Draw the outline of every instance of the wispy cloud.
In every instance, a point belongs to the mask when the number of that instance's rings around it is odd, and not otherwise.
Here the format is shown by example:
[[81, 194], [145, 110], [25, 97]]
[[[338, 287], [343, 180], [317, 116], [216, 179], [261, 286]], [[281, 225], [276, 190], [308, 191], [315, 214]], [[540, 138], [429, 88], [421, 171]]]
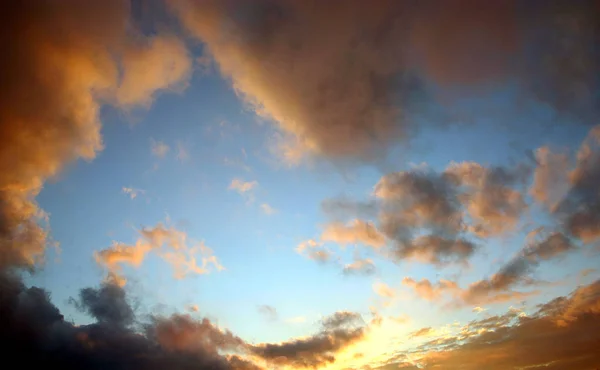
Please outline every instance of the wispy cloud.
[[163, 159], [168, 153], [170, 149], [168, 145], [161, 141], [156, 141], [153, 139], [151, 139], [151, 153], [156, 157], [160, 159]]
[[263, 203], [260, 207], [263, 212], [268, 215], [271, 215], [277, 213], [277, 210], [268, 204], [267, 203]]
[[107, 279], [120, 285], [125, 285], [126, 279], [121, 275], [122, 265], [129, 265], [135, 267], [139, 267], [150, 252], [154, 252], [171, 265], [173, 269], [173, 276], [179, 280], [190, 274], [207, 274], [213, 269], [220, 271], [225, 269], [211, 250], [202, 242], [191, 243], [186, 233], [171, 227], [166, 227], [159, 223], [155, 227], [139, 229], [140, 236], [134, 244], [128, 244], [115, 242], [109, 247], [94, 254], [97, 263], [107, 269], [108, 275]]
[[176, 157], [178, 161], [184, 162], [188, 161], [190, 158], [190, 156], [188, 148], [181, 142], [177, 142], [177, 152]]
[[132, 199], [134, 199], [139, 196], [145, 194], [145, 190], [141, 189], [134, 188], [130, 187], [123, 187], [122, 190], [123, 193], [127, 195]]

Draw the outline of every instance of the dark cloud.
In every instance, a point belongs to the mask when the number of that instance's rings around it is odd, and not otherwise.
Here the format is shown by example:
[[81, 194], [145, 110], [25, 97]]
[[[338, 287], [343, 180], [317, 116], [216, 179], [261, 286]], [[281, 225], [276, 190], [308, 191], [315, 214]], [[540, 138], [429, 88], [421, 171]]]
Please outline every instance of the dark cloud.
[[361, 315], [357, 313], [353, 312], [345, 311], [338, 311], [332, 315], [323, 319], [322, 324], [323, 328], [327, 330], [333, 330], [347, 327], [351, 326], [358, 324], [364, 324], [364, 322]]
[[335, 353], [362, 339], [366, 333], [368, 327], [358, 325], [363, 322], [360, 315], [352, 312], [337, 312], [333, 315], [322, 320], [322, 330], [318, 333], [312, 336], [288, 341], [280, 343], [266, 344], [261, 344], [250, 347], [251, 352], [260, 357], [274, 364], [288, 365], [298, 367], [312, 367], [314, 368], [335, 362]]
[[1, 272], [0, 280], [0, 352], [5, 363], [18, 364], [24, 368], [49, 367], [67, 369], [199, 369], [229, 369], [233, 367], [217, 350], [230, 350], [244, 345], [239, 338], [219, 329], [207, 320], [195, 321], [188, 316], [157, 317], [147, 325], [144, 333], [122, 325], [133, 322], [131, 307], [125, 307], [127, 299], [121, 288], [117, 286], [84, 289], [81, 293], [79, 304], [99, 320], [93, 324], [76, 326], [64, 320], [58, 309], [50, 302], [48, 294], [43, 290], [35, 287], [27, 288], [15, 277]]
[[250, 3], [233, 0], [196, 2], [189, 0], [176, 0], [171, 3], [190, 33], [204, 42], [223, 75], [229, 78], [239, 95], [261, 115], [274, 120], [290, 138], [280, 146], [284, 157], [295, 162], [304, 152], [336, 159], [374, 160], [386, 155], [386, 148], [410, 136], [417, 128], [410, 115], [422, 104], [426, 81], [436, 84], [438, 94], [456, 95], [458, 90], [479, 90], [512, 82], [517, 84], [527, 100], [536, 99], [579, 118], [593, 118], [600, 105], [598, 99], [600, 53], [597, 48], [600, 11], [595, 0], [568, 2], [551, 1], [522, 4], [516, 1], [484, 2], [469, 0], [402, 2], [387, 0], [371, 1], [367, 7], [362, 1], [330, 1], [325, 5], [317, 1], [288, 0], [284, 1], [263, 0]]
[[133, 324], [134, 313], [129, 303], [126, 299], [125, 292], [122, 288], [116, 285], [105, 283], [99, 289], [91, 288], [84, 288], [79, 293], [79, 301], [73, 301], [79, 309], [87, 313], [96, 319], [99, 323], [119, 326], [123, 327]]

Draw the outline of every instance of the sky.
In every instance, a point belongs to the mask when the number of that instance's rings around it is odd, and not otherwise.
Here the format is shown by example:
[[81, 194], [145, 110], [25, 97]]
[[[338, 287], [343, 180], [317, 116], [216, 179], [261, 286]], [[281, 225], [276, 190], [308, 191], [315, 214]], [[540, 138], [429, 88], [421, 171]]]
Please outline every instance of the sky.
[[28, 366], [56, 365], [65, 368], [266, 370], [271, 369], [504, 369], [593, 370], [600, 367], [600, 147], [600, 3], [596, 1], [329, 1], [145, 0], [94, 2], [64, 0], [7, 2], [0, 5], [1, 40], [6, 50], [0, 58], [0, 290], [0, 346], [4, 357]]

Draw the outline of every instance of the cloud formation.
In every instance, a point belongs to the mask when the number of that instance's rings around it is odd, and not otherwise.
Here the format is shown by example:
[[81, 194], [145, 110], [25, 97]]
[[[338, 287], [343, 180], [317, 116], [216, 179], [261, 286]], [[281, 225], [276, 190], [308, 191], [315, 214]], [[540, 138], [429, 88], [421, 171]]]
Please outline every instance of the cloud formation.
[[538, 284], [530, 275], [542, 262], [559, 258], [576, 249], [575, 245], [563, 234], [559, 232], [546, 233], [541, 231], [537, 236], [537, 240], [530, 240], [520, 252], [506, 263], [495, 273], [490, 277], [473, 282], [466, 288], [461, 288], [454, 281], [442, 280], [434, 284], [427, 279], [416, 281], [410, 277], [403, 278], [403, 285], [410, 287], [418, 297], [430, 301], [440, 301], [448, 297], [452, 298], [451, 305], [473, 305], [490, 304], [522, 299], [540, 293], [534, 290], [522, 292], [513, 289], [520, 286], [529, 287]]
[[[589, 285], [578, 288], [567, 297], [560, 297], [540, 306], [536, 313], [526, 315], [516, 310], [510, 310], [505, 314], [472, 321], [461, 328], [456, 335], [445, 334], [438, 338], [434, 338], [415, 349], [405, 353], [400, 358], [410, 358], [413, 368], [426, 369], [459, 369], [472, 370], [484, 368], [492, 370], [515, 368], [539, 368], [554, 370], [585, 369], [594, 369], [600, 362], [600, 355], [595, 349], [600, 338], [600, 280]], [[389, 368], [396, 366], [395, 361], [389, 361]], [[432, 328], [423, 328], [423, 333]]]
[[323, 263], [329, 262], [333, 256], [331, 252], [323, 246], [323, 243], [310, 239], [300, 243], [296, 248], [296, 252], [318, 262]]
[[316, 368], [335, 362], [336, 353], [363, 339], [368, 329], [360, 315], [355, 313], [343, 311], [334, 313], [333, 315], [322, 320], [322, 328], [320, 332], [311, 336], [292, 340], [280, 343], [260, 344], [252, 346], [250, 350], [253, 354], [275, 365], [285, 365], [305, 368], [309, 367]]
[[326, 6], [314, 1], [279, 1], [265, 0], [248, 4], [233, 0], [196, 2], [189, 0], [175, 0], [172, 5], [190, 34], [204, 42], [222, 75], [229, 79], [239, 96], [258, 114], [275, 122], [285, 135], [281, 146], [283, 157], [295, 161], [306, 153], [337, 159], [354, 159], [370, 161], [384, 156], [388, 147], [409, 136], [416, 128], [410, 112], [416, 110], [426, 81], [456, 93], [456, 87], [480, 89], [516, 81], [529, 99], [548, 103], [558, 110], [583, 118], [594, 117], [599, 105], [597, 96], [600, 53], [595, 46], [598, 42], [598, 8], [594, 1], [518, 5], [513, 1], [485, 3], [461, 0], [408, 3], [389, 0], [377, 0], [367, 7], [360, 1], [330, 2]]
[[[126, 264], [135, 267], [140, 266], [148, 253], [155, 252], [172, 266], [175, 278], [181, 279], [190, 274], [206, 274], [210, 272], [210, 266], [218, 271], [224, 269], [211, 249], [207, 247], [201, 242], [191, 244], [186, 233], [171, 227], [166, 227], [159, 223], [154, 228], [144, 228], [139, 231], [140, 236], [134, 244], [115, 243], [110, 247], [95, 253], [96, 262], [108, 270], [108, 279], [121, 286], [125, 284], [126, 280], [122, 275], [122, 266]], [[201, 260], [197, 259], [198, 254]]]
[[170, 151], [170, 147], [168, 145], [161, 141], [155, 141], [153, 138], [151, 141], [151, 153], [156, 157], [161, 159], [165, 157], [168, 153]]
[[[90, 4], [73, 1], [59, 4], [51, 2], [36, 5], [25, 2], [11, 2], [1, 4], [1, 36], [4, 52], [0, 62], [0, 79], [4, 82], [0, 98], [0, 250], [0, 267], [15, 266], [30, 267], [42, 258], [47, 240], [47, 230], [38, 222], [42, 213], [35, 200], [45, 181], [58, 175], [65, 166], [79, 159], [92, 160], [103, 147], [99, 114], [102, 103], [111, 103], [122, 108], [149, 104], [157, 91], [184, 83], [189, 75], [187, 51], [176, 38], [162, 34], [146, 37], [138, 32], [130, 21], [130, 10], [127, 2], [114, 0], [101, 4]], [[139, 66], [161, 73], [155, 75], [139, 74]], [[157, 52], [157, 48], [172, 51], [168, 53]], [[173, 69], [164, 66], [178, 66]]]
[[76, 326], [64, 320], [63, 316], [50, 301], [48, 293], [37, 287], [26, 288], [18, 279], [2, 272], [0, 276], [0, 323], [3, 329], [0, 333], [0, 342], [4, 360], [29, 368], [48, 366], [64, 369], [121, 369], [132, 368], [146, 370], [170, 368], [175, 370], [208, 369], [225, 370], [235, 368], [235, 359], [221, 355], [221, 351], [242, 350], [244, 343], [228, 331], [223, 331], [206, 319], [197, 321], [185, 315], [174, 315], [170, 317], [153, 317], [148, 323], [138, 323], [145, 329], [141, 332], [133, 329], [133, 324], [136, 320], [125, 293], [119, 286], [105, 284], [98, 288], [87, 288], [82, 290], [77, 301], [77, 306], [98, 320], [92, 324]]
[[326, 225], [325, 229], [321, 235], [321, 241], [334, 242], [342, 245], [351, 244], [362, 244], [376, 248], [384, 246], [386, 241], [385, 238], [372, 223], [356, 219], [347, 224], [337, 223], [333, 223]]

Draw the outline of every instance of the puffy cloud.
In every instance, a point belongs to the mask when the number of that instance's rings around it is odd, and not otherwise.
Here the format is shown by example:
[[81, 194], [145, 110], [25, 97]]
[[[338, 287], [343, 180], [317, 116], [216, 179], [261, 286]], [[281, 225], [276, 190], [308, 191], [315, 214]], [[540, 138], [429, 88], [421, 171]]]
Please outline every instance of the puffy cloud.
[[[192, 70], [192, 60], [183, 42], [173, 35], [160, 35], [149, 40], [143, 45], [129, 48], [123, 53], [122, 60], [123, 78], [116, 93], [116, 98], [120, 106], [128, 107], [141, 104], [146, 106], [153, 102], [155, 92], [161, 89], [177, 90], [181, 91], [186, 87]], [[168, 147], [160, 141], [157, 148], [153, 147], [153, 153], [161, 158], [167, 153]]]
[[381, 229], [391, 238], [401, 239], [405, 238], [406, 228], [420, 227], [433, 229], [448, 233], [454, 234], [460, 230], [462, 219], [460, 211], [460, 205], [457, 201], [455, 190], [445, 174], [437, 174], [432, 172], [416, 170], [391, 173], [383, 176], [375, 186], [374, 191], [375, 196], [385, 201], [384, 210]]
[[369, 327], [360, 325], [363, 321], [359, 314], [348, 312], [336, 312], [333, 316], [324, 318], [322, 322], [322, 330], [318, 333], [308, 337], [295, 339], [281, 343], [259, 344], [250, 347], [250, 351], [255, 355], [277, 365], [285, 365], [297, 367], [310, 367], [317, 368], [335, 362], [336, 353], [363, 339]]
[[278, 315], [277, 311], [274, 306], [264, 305], [260, 305], [258, 308], [258, 312], [265, 316], [268, 320], [273, 321], [277, 320], [278, 319]]
[[446, 170], [449, 178], [459, 186], [459, 198], [473, 221], [471, 228], [474, 233], [483, 237], [499, 235], [506, 232], [514, 230], [526, 206], [525, 202], [521, 193], [513, 188], [524, 181], [528, 174], [528, 169], [521, 166], [509, 169], [501, 167], [487, 168], [477, 163], [472, 162], [452, 163]]
[[[600, 354], [596, 351], [597, 343], [600, 338], [600, 280], [589, 285], [578, 288], [568, 297], [559, 297], [541, 306], [539, 310], [531, 315], [525, 315], [517, 310], [512, 309], [505, 314], [473, 321], [462, 327], [456, 335], [445, 334], [403, 355], [409, 357], [414, 365], [421, 369], [459, 369], [472, 370], [484, 368], [492, 370], [515, 368], [541, 368], [555, 370], [582, 369], [593, 369], [600, 361]], [[391, 369], [396, 360], [392, 359], [388, 363]], [[401, 359], [401, 353], [396, 355]]]
[[125, 291], [117, 285], [105, 283], [98, 289], [94, 288], [84, 288], [79, 293], [79, 300], [71, 300], [79, 309], [87, 313], [96, 319], [98, 323], [123, 327], [133, 324], [134, 313], [129, 303], [126, 299]]
[[199, 321], [192, 318], [188, 315], [173, 315], [170, 317], [154, 317], [152, 323], [146, 327], [146, 331], [148, 336], [156, 340], [163, 348], [173, 351], [181, 351], [194, 353], [198, 351], [213, 354], [217, 354], [219, 350], [230, 350], [241, 349], [245, 346], [245, 342], [230, 332], [221, 330], [215, 326], [206, 318]]
[[[110, 247], [95, 253], [96, 262], [109, 271], [108, 280], [123, 285], [127, 282], [121, 274], [121, 265], [126, 264], [136, 267], [140, 266], [148, 253], [154, 251], [172, 266], [175, 278], [180, 279], [189, 274], [206, 274], [210, 272], [210, 265], [219, 272], [224, 269], [212, 251], [201, 242], [190, 245], [186, 233], [171, 227], [166, 227], [159, 223], [154, 228], [144, 228], [139, 231], [140, 236], [134, 245], [115, 243]], [[200, 262], [196, 257], [199, 253], [201, 257]]]
[[[251, 19], [233, 16], [232, 10], [241, 4], [233, 2], [207, 2], [175, 1], [175, 6], [183, 22], [193, 35], [205, 42], [211, 55], [216, 61], [222, 74], [230, 78], [236, 91], [261, 115], [275, 120], [285, 132], [291, 135], [288, 155], [296, 159], [298, 152], [309, 152], [334, 156], [374, 157], [379, 155], [384, 146], [405, 135], [407, 130], [399, 124], [402, 112], [395, 105], [395, 99], [399, 94], [393, 88], [400, 56], [383, 30], [399, 35], [402, 29], [391, 14], [400, 15], [391, 1], [381, 5], [392, 5], [391, 10], [378, 6], [365, 8], [356, 2], [338, 6], [333, 3], [317, 11], [312, 4], [299, 1], [275, 2], [269, 1], [242, 6], [252, 14]], [[384, 57], [377, 52], [382, 48], [388, 50], [388, 55]], [[333, 10], [337, 15], [334, 20], [330, 15]], [[313, 37], [317, 34], [327, 36]]]
[[[103, 147], [99, 114], [101, 103], [107, 102], [122, 106], [118, 96], [127, 96], [127, 106], [147, 105], [156, 91], [184, 81], [188, 75], [181, 63], [187, 58], [185, 49], [177, 39], [160, 34], [149, 38], [139, 34], [131, 22], [129, 8], [126, 2], [117, 0], [101, 4], [84, 4], [78, 1], [36, 4], [23, 2], [3, 3], [0, 10], [2, 16], [0, 37], [4, 46], [4, 56], [0, 62], [0, 79], [4, 82], [0, 99], [0, 266], [30, 267], [43, 256], [48, 233], [39, 222], [40, 210], [35, 199], [46, 180], [59, 174], [64, 167], [78, 159], [92, 160]], [[176, 73], [140, 76], [136, 66], [143, 66], [153, 71], [162, 70], [158, 66], [179, 65]], [[178, 51], [172, 54], [156, 53], [156, 45]], [[147, 77], [153, 83], [145, 83]]]
[[358, 324], [364, 323], [361, 315], [357, 313], [348, 311], [338, 311], [333, 314], [323, 319], [321, 323], [324, 329], [333, 330], [338, 329]]
[[417, 281], [408, 277], [404, 277], [402, 283], [402, 284], [409, 287], [413, 289], [416, 294], [423, 299], [430, 301], [435, 301], [439, 299], [444, 293], [448, 292], [452, 292], [459, 289], [456, 283], [451, 281], [445, 280], [441, 280], [436, 284], [432, 284], [428, 279], [424, 279]]
[[333, 242], [341, 244], [364, 244], [376, 248], [384, 246], [386, 241], [385, 238], [372, 223], [356, 219], [347, 224], [337, 223], [332, 223], [327, 225], [321, 236], [321, 240]]
[[589, 118], [598, 112], [597, 78], [600, 54], [597, 50], [598, 9], [594, 1], [518, 6], [512, 2], [482, 3], [469, 0], [435, 1], [413, 3], [379, 0], [367, 7], [360, 1], [329, 2], [324, 8], [319, 2], [294, 0], [282, 1], [263, 0], [259, 2], [174, 0], [172, 4], [185, 26], [193, 36], [203, 41], [223, 76], [229, 78], [236, 91], [259, 115], [274, 120], [284, 133], [283, 156], [293, 161], [306, 152], [333, 158], [349, 158], [369, 161], [384, 156], [387, 147], [408, 136], [417, 129], [409, 114], [418, 108], [415, 101], [425, 87], [414, 81], [420, 79], [434, 82], [443, 87], [487, 87], [514, 81], [531, 97], [551, 104], [560, 110]]
[[396, 255], [399, 259], [412, 259], [420, 262], [440, 265], [452, 262], [466, 262], [476, 249], [475, 245], [468, 240], [460, 239], [453, 240], [445, 239], [441, 237], [433, 235], [423, 235], [416, 238], [395, 251]]
[[167, 368], [176, 370], [207, 369], [225, 370], [235, 368], [232, 359], [220, 355], [221, 351], [243, 351], [244, 343], [228, 331], [223, 331], [205, 319], [198, 321], [184, 315], [176, 315], [169, 317], [155, 317], [149, 322], [140, 324], [146, 329], [141, 332], [135, 330], [129, 325], [136, 320], [125, 293], [120, 287], [106, 284], [98, 288], [87, 288], [81, 291], [77, 301], [78, 305], [96, 319], [96, 323], [76, 326], [64, 320], [58, 309], [51, 303], [47, 292], [35, 287], [27, 288], [14, 277], [0, 273], [0, 313], [0, 323], [3, 329], [0, 333], [0, 344], [3, 350], [4, 360], [29, 368], [48, 366], [65, 369], [96, 369], [111, 368], [162, 369]]

